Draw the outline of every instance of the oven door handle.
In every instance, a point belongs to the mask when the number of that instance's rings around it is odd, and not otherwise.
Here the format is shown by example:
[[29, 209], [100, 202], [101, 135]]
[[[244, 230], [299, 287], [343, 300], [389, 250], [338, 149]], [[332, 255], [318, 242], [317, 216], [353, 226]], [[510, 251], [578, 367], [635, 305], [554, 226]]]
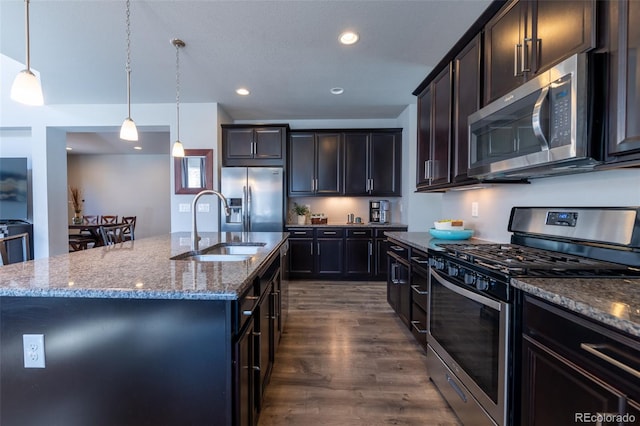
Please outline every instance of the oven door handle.
[[446, 280], [438, 274], [434, 268], [430, 268], [430, 272], [433, 278], [434, 278], [442, 285], [448, 289], [462, 296], [475, 301], [481, 304], [489, 307], [498, 311], [502, 311], [502, 304], [499, 302], [480, 295], [452, 283]]

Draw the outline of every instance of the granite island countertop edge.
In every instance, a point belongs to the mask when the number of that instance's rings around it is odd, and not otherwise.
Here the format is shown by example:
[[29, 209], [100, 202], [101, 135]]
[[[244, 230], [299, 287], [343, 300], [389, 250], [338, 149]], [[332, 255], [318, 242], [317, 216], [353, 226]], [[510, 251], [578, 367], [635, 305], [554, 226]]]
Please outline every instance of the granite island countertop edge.
[[246, 261], [208, 262], [182, 261], [170, 260], [171, 257], [190, 250], [190, 233], [181, 232], [161, 236], [139, 239], [107, 247], [102, 247], [25, 262], [0, 267], [0, 297], [47, 297], [208, 300], [234, 300], [246, 290], [265, 265], [274, 257], [288, 237], [288, 232], [227, 233], [207, 232], [201, 233], [202, 238], [201, 247], [207, 247], [220, 242], [234, 241], [265, 242], [265, 246], [258, 249], [258, 253]]

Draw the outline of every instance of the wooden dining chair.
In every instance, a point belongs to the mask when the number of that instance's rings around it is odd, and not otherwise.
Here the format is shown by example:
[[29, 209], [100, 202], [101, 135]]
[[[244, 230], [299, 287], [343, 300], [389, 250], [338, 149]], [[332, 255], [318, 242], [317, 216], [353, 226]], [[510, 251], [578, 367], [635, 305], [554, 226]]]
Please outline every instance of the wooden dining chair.
[[100, 217], [100, 224], [117, 224], [118, 222], [118, 216], [116, 215], [103, 215], [101, 216]]
[[97, 225], [98, 223], [98, 216], [96, 215], [83, 215], [82, 218], [82, 224], [91, 225]]
[[130, 228], [125, 231], [125, 239], [128, 240], [133, 240], [134, 233], [135, 229], [136, 221], [137, 216], [122, 216], [122, 223], [125, 224], [130, 224], [131, 226]]
[[100, 226], [100, 233], [102, 240], [103, 245], [107, 246], [127, 241], [125, 231], [131, 232], [130, 233], [132, 241], [134, 237], [133, 229], [131, 224], [118, 224], [116, 225], [108, 225]]
[[22, 249], [22, 262], [30, 260], [29, 233], [22, 233], [11, 236], [0, 238], [0, 260], [2, 261], [2, 265], [6, 265], [10, 263], [17, 263], [17, 261], [12, 261], [9, 258], [9, 247], [14, 246], [19, 239]]

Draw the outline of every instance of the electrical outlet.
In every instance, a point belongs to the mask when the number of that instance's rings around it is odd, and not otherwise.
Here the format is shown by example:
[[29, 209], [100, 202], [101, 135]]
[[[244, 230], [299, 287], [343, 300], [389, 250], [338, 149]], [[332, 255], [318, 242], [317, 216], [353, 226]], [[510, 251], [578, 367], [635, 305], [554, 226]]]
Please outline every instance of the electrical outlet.
[[24, 368], [45, 368], [44, 334], [23, 334]]
[[471, 205], [471, 216], [474, 217], [478, 217], [479, 215], [479, 207], [478, 202], [472, 202]]
[[190, 212], [190, 204], [186, 203], [180, 203], [179, 206], [179, 212], [183, 213], [187, 213]]
[[208, 203], [200, 203], [202, 204], [198, 204], [198, 212], [205, 212], [205, 213], [210, 211], [210, 204]]

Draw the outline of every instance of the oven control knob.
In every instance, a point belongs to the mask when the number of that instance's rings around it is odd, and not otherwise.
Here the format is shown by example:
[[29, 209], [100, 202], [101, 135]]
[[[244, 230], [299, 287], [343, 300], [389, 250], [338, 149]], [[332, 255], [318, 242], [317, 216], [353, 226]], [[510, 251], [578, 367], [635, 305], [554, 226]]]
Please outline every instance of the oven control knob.
[[489, 285], [489, 282], [487, 278], [482, 277], [478, 277], [475, 284], [477, 290], [483, 291], [488, 289]]
[[464, 276], [464, 283], [468, 285], [473, 285], [476, 279], [475, 274], [471, 273], [465, 273]]
[[453, 265], [449, 265], [448, 268], [448, 274], [453, 277], [458, 276], [459, 272], [459, 268], [457, 266]]

